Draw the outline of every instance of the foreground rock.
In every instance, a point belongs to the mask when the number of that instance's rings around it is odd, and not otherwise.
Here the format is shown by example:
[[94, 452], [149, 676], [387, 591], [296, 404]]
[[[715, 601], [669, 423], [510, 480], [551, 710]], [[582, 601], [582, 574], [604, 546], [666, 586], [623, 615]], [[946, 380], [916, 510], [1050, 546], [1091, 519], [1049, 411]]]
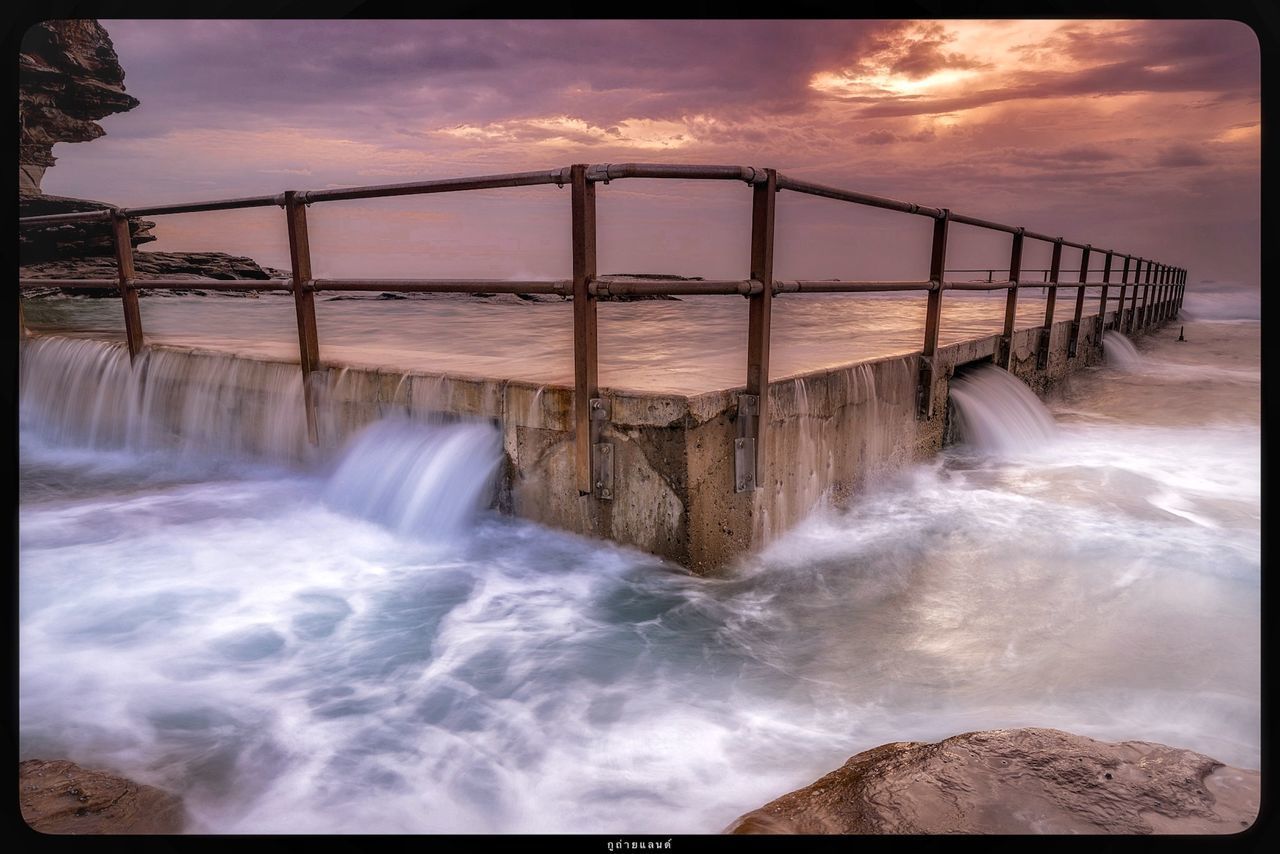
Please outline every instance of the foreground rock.
[[141, 785], [105, 772], [86, 769], [67, 761], [28, 760], [19, 763], [19, 802], [24, 822], [37, 831], [50, 834], [165, 834], [182, 832], [184, 821], [183, 805], [180, 799], [152, 787]]
[[738, 819], [728, 830], [732, 833], [829, 834], [1045, 833], [1186, 834], [1229, 834], [1246, 829], [1258, 815], [1260, 772], [1230, 767], [1201, 754], [1147, 742], [1108, 743], [1052, 729], [1033, 728], [965, 733], [936, 743], [902, 742], [887, 744], [855, 755], [841, 768]]

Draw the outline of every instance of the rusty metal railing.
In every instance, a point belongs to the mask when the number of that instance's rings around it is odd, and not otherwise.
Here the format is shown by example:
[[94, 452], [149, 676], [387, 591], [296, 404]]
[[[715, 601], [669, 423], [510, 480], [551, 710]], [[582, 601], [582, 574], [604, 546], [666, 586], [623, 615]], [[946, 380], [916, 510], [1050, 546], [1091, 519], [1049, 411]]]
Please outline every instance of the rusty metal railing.
[[[1188, 272], [1182, 268], [951, 211], [799, 180], [756, 166], [625, 164], [579, 164], [550, 170], [335, 189], [288, 191], [276, 195], [26, 217], [19, 220], [20, 226], [99, 221], [111, 224], [117, 268], [116, 279], [19, 278], [19, 328], [25, 334], [20, 291], [48, 286], [116, 290], [123, 300], [126, 342], [132, 359], [145, 347], [137, 291], [149, 289], [256, 290], [288, 291], [294, 298], [309, 440], [318, 442], [313, 385], [321, 365], [313, 296], [320, 291], [379, 291], [433, 293], [513, 293], [561, 295], [573, 302], [575, 475], [579, 494], [612, 499], [612, 445], [601, 440], [610, 405], [599, 393], [596, 305], [600, 297], [627, 295], [740, 295], [749, 299], [748, 346], [744, 394], [739, 395], [735, 447], [735, 492], [754, 491], [764, 470], [764, 434], [767, 422], [771, 306], [773, 297], [784, 294], [924, 291], [927, 303], [918, 385], [917, 416], [928, 419], [934, 414], [933, 385], [943, 291], [1007, 291], [1006, 306], [995, 362], [1009, 370], [1019, 287], [1036, 286], [1046, 291], [1045, 317], [1037, 349], [1037, 366], [1045, 367], [1058, 287], [1077, 289], [1067, 358], [1076, 358], [1087, 288], [1100, 288], [1098, 327], [1104, 326], [1111, 287], [1120, 286], [1114, 328], [1129, 332], [1174, 316], [1181, 307]], [[571, 188], [571, 280], [417, 279], [317, 279], [312, 275], [306, 207], [321, 202], [543, 185]], [[752, 216], [749, 278], [744, 280], [677, 280], [597, 275], [595, 186], [629, 178], [743, 181], [752, 191]], [[928, 281], [776, 280], [772, 274], [777, 194], [782, 190], [931, 218], [934, 222]], [[292, 272], [288, 279], [242, 280], [139, 278], [134, 269], [128, 218], [275, 206], [285, 209]], [[996, 280], [994, 268], [947, 270], [945, 263], [951, 223], [1008, 233], [1012, 240], [1007, 279]], [[1052, 244], [1051, 267], [1024, 271], [1021, 265], [1026, 238]], [[1064, 270], [1060, 262], [1064, 245], [1082, 251], [1078, 267]], [[987, 281], [948, 279], [947, 273], [987, 272]], [[1105, 256], [1101, 271], [1089, 267], [1094, 252]], [[1113, 261], [1123, 259], [1119, 282], [1112, 282]], [[1026, 281], [1025, 273], [1043, 272], [1043, 281]], [[1074, 281], [1062, 280], [1065, 273], [1077, 273]]]

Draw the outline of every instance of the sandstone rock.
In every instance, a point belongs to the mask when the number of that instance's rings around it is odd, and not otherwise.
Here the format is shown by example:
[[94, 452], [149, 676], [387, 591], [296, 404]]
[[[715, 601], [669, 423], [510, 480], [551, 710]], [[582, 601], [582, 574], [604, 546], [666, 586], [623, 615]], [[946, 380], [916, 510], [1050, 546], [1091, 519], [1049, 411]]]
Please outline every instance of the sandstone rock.
[[28, 190], [38, 191], [42, 172], [56, 162], [51, 150], [56, 142], [87, 142], [103, 135], [104, 131], [96, 121], [108, 115], [134, 109], [140, 102], [125, 92], [124, 73], [110, 39], [99, 23], [93, 20], [52, 20], [38, 23], [28, 29], [21, 43], [19, 59], [19, 177]]
[[1122, 834], [1228, 834], [1245, 830], [1258, 815], [1260, 773], [1231, 767], [1201, 754], [1147, 742], [1106, 743], [1056, 730], [1032, 728], [965, 733], [936, 743], [902, 742], [886, 744], [853, 756], [843, 767], [736, 820], [728, 833], [830, 834], [1047, 833]]
[[24, 821], [37, 832], [52, 834], [165, 834], [182, 832], [184, 823], [184, 812], [181, 800], [156, 788], [139, 784], [103, 771], [86, 769], [67, 761], [28, 760], [19, 763], [19, 802]]

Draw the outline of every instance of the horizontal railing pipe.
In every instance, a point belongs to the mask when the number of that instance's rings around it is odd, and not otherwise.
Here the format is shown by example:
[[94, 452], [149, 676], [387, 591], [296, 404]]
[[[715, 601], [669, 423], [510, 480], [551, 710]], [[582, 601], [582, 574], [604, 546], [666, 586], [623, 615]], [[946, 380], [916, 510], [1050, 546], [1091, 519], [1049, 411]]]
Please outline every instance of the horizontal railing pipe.
[[278, 206], [283, 206], [283, 194], [273, 196], [260, 196], [198, 202], [120, 208], [121, 214], [128, 217], [136, 217], [191, 213]]
[[764, 292], [762, 283], [755, 280], [697, 280], [683, 281], [652, 278], [598, 276], [588, 284], [588, 292], [594, 296], [648, 295], [654, 296], [677, 295], [700, 295], [735, 294], [747, 296]]
[[267, 291], [290, 291], [292, 287], [291, 279], [237, 279], [233, 280], [217, 279], [198, 279], [194, 280], [172, 279], [139, 279], [135, 278], [130, 280], [130, 286], [138, 290], [157, 289], [169, 290], [186, 289], [234, 291], [262, 290]]
[[586, 179], [591, 182], [604, 182], [626, 178], [654, 178], [708, 180], [740, 180], [750, 184], [761, 183], [766, 180], [766, 173], [763, 168], [747, 166], [654, 164], [641, 163], [625, 163], [621, 164], [594, 164], [587, 170]]
[[299, 191], [298, 197], [305, 205], [319, 202], [429, 194], [552, 184], [563, 186], [568, 183], [568, 167], [561, 169], [471, 177], [440, 179], [415, 182], [331, 189]]
[[25, 290], [54, 287], [64, 287], [86, 289], [119, 290], [119, 279], [73, 279], [61, 278], [57, 279], [51, 278], [19, 278], [19, 288]]
[[104, 210], [84, 211], [23, 217], [19, 219], [19, 226], [28, 226], [93, 221], [110, 221], [113, 212], [109, 209]]
[[1015, 282], [1007, 281], [982, 282], [947, 281], [943, 282], [943, 290], [984, 291], [1005, 290], [1011, 287], [1015, 286]]
[[942, 209], [914, 204], [877, 196], [845, 190], [815, 183], [790, 178], [778, 174], [777, 183], [778, 188], [869, 206], [926, 216], [936, 219], [943, 216]]
[[568, 295], [572, 293], [571, 283], [567, 281], [531, 281], [476, 279], [314, 279], [303, 282], [303, 290], [343, 292], [455, 293], [473, 294], [482, 293]]
[[955, 223], [959, 223], [991, 230], [999, 231], [1012, 234], [1017, 232], [1018, 227], [955, 213], [951, 213], [951, 221]]
[[[129, 287], [139, 290], [167, 290], [182, 289], [205, 290], [273, 290], [286, 291], [291, 290], [291, 279], [184, 279], [162, 278], [151, 279], [134, 277], [128, 280]], [[26, 290], [50, 287], [110, 290], [119, 290], [119, 281], [115, 279], [60, 279], [26, 278], [18, 280], [20, 288]]]
[[929, 291], [936, 287], [934, 283], [927, 281], [834, 281], [812, 280], [774, 280], [774, 294], [785, 293], [865, 293], [903, 291]]

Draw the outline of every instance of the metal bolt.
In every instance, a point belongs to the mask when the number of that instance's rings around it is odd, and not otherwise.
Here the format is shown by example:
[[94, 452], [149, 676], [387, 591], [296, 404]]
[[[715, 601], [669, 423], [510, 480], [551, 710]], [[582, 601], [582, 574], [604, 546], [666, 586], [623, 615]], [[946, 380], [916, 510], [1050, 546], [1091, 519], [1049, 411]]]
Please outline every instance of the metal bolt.
[[603, 489], [603, 482], [601, 481], [597, 481], [594, 486], [598, 489]]
[[611, 453], [611, 445], [606, 444], [601, 449], [602, 453], [607, 454]]

